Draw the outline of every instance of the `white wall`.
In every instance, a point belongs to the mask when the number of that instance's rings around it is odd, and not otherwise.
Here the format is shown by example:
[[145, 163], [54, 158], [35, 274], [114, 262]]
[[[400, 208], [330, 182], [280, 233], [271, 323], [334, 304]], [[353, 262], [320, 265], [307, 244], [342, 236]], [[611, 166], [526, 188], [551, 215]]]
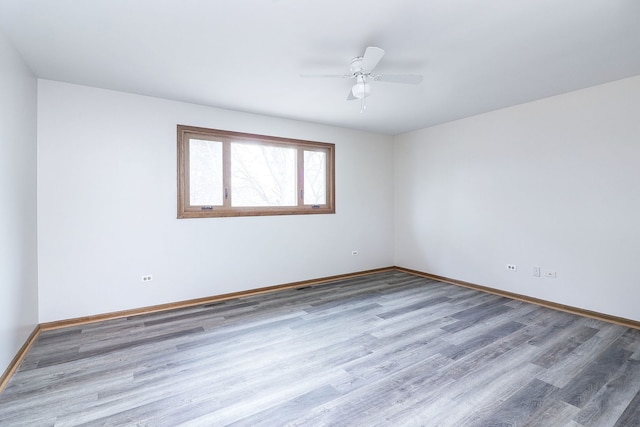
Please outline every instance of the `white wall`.
[[0, 32], [0, 375], [5, 369], [38, 323], [36, 204], [36, 80], [6, 38]]
[[[171, 302], [393, 265], [393, 138], [349, 130], [242, 113], [44, 80], [40, 80], [38, 88], [38, 217], [40, 321], [44, 322]], [[176, 220], [176, 124], [181, 124], [336, 143], [336, 214]], [[153, 274], [153, 282], [141, 283], [141, 275]], [[360, 251], [358, 256], [350, 255], [353, 249]]]
[[[218, 294], [386, 266], [397, 265], [640, 321], [640, 266], [635, 255], [640, 252], [640, 188], [639, 145], [640, 76], [489, 113], [395, 137], [395, 175], [392, 139], [383, 136], [49, 81], [38, 81], [38, 202], [40, 322], [45, 322]], [[176, 220], [176, 127], [177, 123], [337, 143], [337, 215], [327, 215]], [[531, 277], [534, 264], [558, 273], [556, 279]], [[154, 280], [146, 285], [139, 280], [143, 274], [153, 274]], [[516, 273], [506, 271], [507, 262], [519, 265]], [[361, 252], [356, 258], [349, 254], [354, 248]]]
[[[396, 265], [640, 321], [640, 77], [635, 77], [497, 111], [398, 136], [395, 147]], [[535, 265], [557, 272], [557, 279], [531, 277]], [[517, 272], [507, 272], [506, 263], [518, 264]]]

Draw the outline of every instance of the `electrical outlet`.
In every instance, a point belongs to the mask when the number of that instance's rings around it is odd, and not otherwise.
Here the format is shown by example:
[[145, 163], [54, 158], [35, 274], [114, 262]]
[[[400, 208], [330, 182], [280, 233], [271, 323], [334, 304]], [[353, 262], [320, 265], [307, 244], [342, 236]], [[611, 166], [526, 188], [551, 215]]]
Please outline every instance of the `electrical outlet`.
[[539, 266], [534, 266], [533, 269], [533, 277], [540, 277], [541, 275], [541, 271]]
[[358, 255], [358, 251], [357, 250], [353, 250], [351, 254], [354, 256]]
[[517, 265], [513, 264], [507, 264], [507, 269], [510, 271], [514, 271], [514, 273], [517, 269]]
[[152, 281], [153, 278], [152, 275], [146, 275], [142, 276], [142, 282], [147, 282]]
[[544, 271], [544, 277], [549, 278], [556, 278], [557, 276], [555, 271]]

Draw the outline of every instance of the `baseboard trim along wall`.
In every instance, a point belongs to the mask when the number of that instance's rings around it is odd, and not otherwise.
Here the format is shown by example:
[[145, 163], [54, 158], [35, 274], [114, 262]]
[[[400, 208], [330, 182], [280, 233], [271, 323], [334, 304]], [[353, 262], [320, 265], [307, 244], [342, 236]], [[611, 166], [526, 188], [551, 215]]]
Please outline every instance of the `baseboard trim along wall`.
[[640, 330], [640, 322], [543, 300], [527, 296], [450, 278], [401, 267], [386, 267], [382, 268], [289, 283], [259, 288], [207, 297], [121, 311], [58, 321], [48, 322], [37, 325], [33, 331], [0, 378], [0, 393], [1, 393], [42, 331], [57, 329], [114, 319], [156, 312], [194, 306], [236, 298], [256, 295], [294, 288], [316, 285], [377, 273], [395, 270], [426, 278], [469, 288], [549, 308], [624, 326]]
[[212, 296], [152, 306], [82, 317], [57, 321], [42, 323], [37, 326], [11, 362], [0, 378], [0, 393], [4, 390], [9, 380], [18, 368], [27, 353], [42, 331], [51, 330], [97, 322], [119, 318], [194, 306], [236, 298], [256, 295], [294, 288], [298, 288], [332, 282], [338, 280], [353, 278], [366, 275], [394, 270], [393, 266], [363, 271], [283, 284]]
[[18, 368], [25, 356], [36, 340], [39, 335], [41, 330], [40, 325], [37, 325], [17, 353], [6, 369], [0, 377], [0, 393], [3, 391], [9, 380]]
[[194, 306], [227, 300], [236, 298], [256, 295], [294, 288], [321, 284], [338, 280], [352, 278], [366, 275], [394, 270], [394, 266], [375, 269], [308, 280], [252, 289], [236, 292], [194, 299], [152, 306], [102, 314], [44, 323], [39, 324], [43, 331], [73, 326], [126, 317]]
[[430, 279], [465, 287], [533, 304], [557, 310], [616, 324], [636, 329], [640, 329], [640, 321], [636, 321], [624, 318], [570, 306], [561, 304], [524, 295], [501, 290], [455, 279], [401, 267], [395, 267], [396, 270]]

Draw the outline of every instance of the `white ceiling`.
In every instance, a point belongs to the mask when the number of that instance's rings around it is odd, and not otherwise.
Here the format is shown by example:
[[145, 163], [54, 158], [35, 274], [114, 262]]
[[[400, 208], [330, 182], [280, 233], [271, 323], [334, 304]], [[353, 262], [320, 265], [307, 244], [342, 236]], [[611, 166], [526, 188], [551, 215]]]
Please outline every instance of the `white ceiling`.
[[[640, 0], [219, 0], [0, 0], [0, 27], [38, 77], [249, 112], [353, 128], [393, 135], [541, 98], [640, 74]], [[350, 59], [363, 53], [367, 46], [379, 46], [387, 51], [376, 72], [424, 74], [424, 81], [417, 86], [374, 82], [365, 113], [361, 114], [359, 101], [345, 101], [352, 83], [345, 79], [301, 79], [300, 74], [347, 73]]]

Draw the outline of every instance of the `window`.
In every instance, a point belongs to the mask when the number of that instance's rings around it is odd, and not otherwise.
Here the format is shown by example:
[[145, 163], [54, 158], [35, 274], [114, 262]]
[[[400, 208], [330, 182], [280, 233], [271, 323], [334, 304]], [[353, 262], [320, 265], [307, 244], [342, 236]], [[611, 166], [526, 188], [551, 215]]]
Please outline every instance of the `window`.
[[334, 144], [273, 137], [178, 125], [178, 218], [191, 218], [233, 216], [335, 213], [334, 194]]

